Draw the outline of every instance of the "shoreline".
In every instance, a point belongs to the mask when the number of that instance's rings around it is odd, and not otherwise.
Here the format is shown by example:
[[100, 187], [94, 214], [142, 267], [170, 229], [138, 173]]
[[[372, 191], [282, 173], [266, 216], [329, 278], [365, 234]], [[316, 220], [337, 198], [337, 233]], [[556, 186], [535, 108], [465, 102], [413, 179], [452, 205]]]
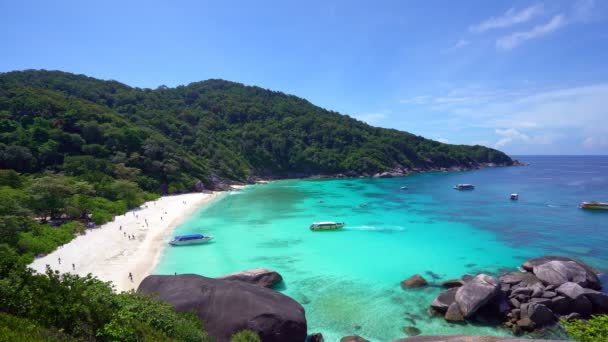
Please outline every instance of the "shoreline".
[[[135, 290], [143, 279], [152, 273], [159, 261], [168, 238], [177, 227], [191, 217], [196, 211], [219, 197], [224, 192], [214, 191], [203, 193], [192, 193], [164, 196], [154, 201], [150, 201], [137, 208], [131, 210], [123, 215], [117, 216], [112, 221], [93, 229], [87, 229], [85, 235], [79, 235], [67, 244], [60, 246], [54, 251], [33, 261], [29, 267], [40, 273], [45, 273], [47, 265], [61, 273], [68, 273], [85, 276], [89, 273], [103, 281], [111, 281], [115, 292]], [[235, 185], [233, 189], [243, 188]], [[132, 280], [128, 277], [132, 274]]]

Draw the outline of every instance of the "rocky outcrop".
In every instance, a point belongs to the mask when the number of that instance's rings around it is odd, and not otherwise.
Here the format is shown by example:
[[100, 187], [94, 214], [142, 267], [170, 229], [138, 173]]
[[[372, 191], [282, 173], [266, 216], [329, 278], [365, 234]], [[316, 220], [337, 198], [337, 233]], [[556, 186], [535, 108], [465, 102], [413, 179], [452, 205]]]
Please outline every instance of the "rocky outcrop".
[[455, 295], [459, 288], [451, 288], [441, 293], [435, 298], [431, 304], [431, 308], [441, 313], [445, 313], [450, 305], [455, 302]]
[[219, 342], [228, 341], [233, 334], [241, 330], [247, 329], [256, 332], [263, 341], [279, 342], [286, 341], [305, 341], [307, 333], [307, 325], [303, 307], [293, 299], [273, 290], [239, 281], [233, 281], [209, 278], [191, 274], [183, 275], [154, 275], [146, 277], [139, 286], [137, 293], [148, 295], [155, 295], [172, 305], [178, 312], [194, 311], [203, 323], [209, 335]]
[[264, 287], [271, 288], [282, 281], [282, 277], [279, 273], [275, 271], [262, 268], [255, 268], [239, 272], [228, 274], [217, 278], [231, 281], [240, 281]]
[[420, 274], [416, 274], [401, 282], [401, 287], [404, 289], [422, 287], [428, 285], [428, 283]]
[[467, 278], [461, 287], [451, 288], [437, 296], [431, 304], [431, 309], [444, 315], [445, 319], [452, 322], [460, 320], [460, 313], [465, 320], [487, 323], [493, 322], [502, 323], [517, 333], [523, 330], [533, 330], [557, 322], [560, 318], [569, 319], [575, 317], [586, 318], [593, 314], [608, 314], [608, 294], [599, 291], [601, 287], [598, 276], [590, 266], [571, 258], [553, 256], [530, 259], [523, 264], [524, 272], [513, 272], [505, 274], [497, 280], [485, 274], [480, 274], [472, 278]]
[[597, 290], [601, 289], [601, 284], [597, 275], [597, 271], [588, 265], [576, 259], [571, 258], [567, 257], [557, 256], [545, 256], [542, 257], [530, 259], [523, 263], [522, 266], [523, 269], [529, 272], [534, 272], [533, 268], [553, 261], [568, 262], [573, 262], [584, 269], [587, 283], [582, 286]]
[[553, 285], [558, 286], [567, 282], [575, 283], [581, 286], [588, 286], [587, 273], [585, 269], [573, 261], [563, 261], [553, 260], [533, 267], [533, 274], [545, 285]]
[[308, 337], [306, 342], [324, 342], [324, 339], [322, 334], [320, 333], [314, 333], [309, 336]]
[[469, 318], [481, 307], [492, 299], [498, 293], [498, 283], [496, 279], [486, 274], [479, 274], [470, 281], [466, 283], [461, 287], [458, 288], [455, 297], [455, 301], [458, 305], [462, 314], [465, 318]]
[[444, 287], [445, 288], [449, 288], [458, 287], [462, 286], [465, 282], [463, 280], [459, 279], [451, 279], [441, 283], [440, 286]]

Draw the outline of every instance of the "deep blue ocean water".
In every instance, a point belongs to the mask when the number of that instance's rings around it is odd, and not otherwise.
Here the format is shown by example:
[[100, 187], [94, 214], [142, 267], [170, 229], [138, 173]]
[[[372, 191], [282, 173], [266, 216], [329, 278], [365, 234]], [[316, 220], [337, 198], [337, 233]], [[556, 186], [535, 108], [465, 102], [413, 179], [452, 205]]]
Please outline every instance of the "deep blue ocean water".
[[[433, 286], [421, 289], [403, 291], [398, 282], [418, 272], [433, 284], [465, 274], [488, 273], [497, 275], [518, 266], [528, 258], [547, 254], [577, 257], [600, 269], [608, 269], [608, 212], [589, 212], [576, 207], [580, 202], [589, 200], [608, 201], [608, 157], [526, 156], [518, 158], [531, 165], [523, 167], [502, 167], [462, 172], [418, 174], [402, 178], [380, 179], [292, 180], [250, 186], [224, 195], [218, 200], [204, 207], [176, 230], [176, 234], [201, 233], [215, 235], [215, 241], [207, 245], [166, 248], [156, 270], [157, 274], [194, 273], [212, 277], [255, 267], [266, 267], [280, 272], [286, 281], [280, 290], [304, 305], [310, 332], [322, 332], [327, 341], [337, 341], [343, 335], [358, 334], [374, 341], [386, 341], [407, 336], [402, 329], [413, 325], [426, 335], [455, 334], [509, 335], [508, 331], [480, 325], [453, 325], [428, 314], [428, 305], [441, 289]], [[311, 232], [308, 228], [311, 222], [321, 220], [345, 221], [347, 225], [341, 232]], [[471, 183], [477, 185], [474, 191], [457, 191], [451, 188], [458, 183]], [[519, 201], [510, 201], [509, 194], [519, 193]]]

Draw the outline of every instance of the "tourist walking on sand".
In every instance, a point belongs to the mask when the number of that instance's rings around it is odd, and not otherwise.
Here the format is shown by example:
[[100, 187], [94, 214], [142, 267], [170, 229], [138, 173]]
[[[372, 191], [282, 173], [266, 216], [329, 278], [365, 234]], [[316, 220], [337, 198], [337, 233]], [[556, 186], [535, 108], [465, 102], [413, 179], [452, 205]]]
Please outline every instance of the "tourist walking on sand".
[[72, 269], [75, 270], [75, 265], [76, 264], [72, 263]]
[[62, 258], [58, 257], [58, 264], [61, 264], [61, 259]]
[[133, 281], [133, 277], [131, 272], [129, 272], [129, 277], [131, 281]]

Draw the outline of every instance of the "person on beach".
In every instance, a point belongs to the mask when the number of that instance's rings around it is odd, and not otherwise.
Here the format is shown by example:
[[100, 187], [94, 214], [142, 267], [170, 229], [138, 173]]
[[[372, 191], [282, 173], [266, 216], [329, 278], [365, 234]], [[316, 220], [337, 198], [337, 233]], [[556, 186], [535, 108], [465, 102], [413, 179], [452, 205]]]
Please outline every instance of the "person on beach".
[[119, 228], [120, 231], [122, 231], [122, 224]]
[[76, 264], [72, 263], [72, 269], [75, 270], [75, 265]]
[[129, 272], [129, 277], [131, 281], [133, 281], [133, 277], [131, 272]]
[[123, 234], [126, 238], [126, 232], [123, 232]]
[[61, 264], [61, 259], [62, 258], [58, 257], [58, 264]]

